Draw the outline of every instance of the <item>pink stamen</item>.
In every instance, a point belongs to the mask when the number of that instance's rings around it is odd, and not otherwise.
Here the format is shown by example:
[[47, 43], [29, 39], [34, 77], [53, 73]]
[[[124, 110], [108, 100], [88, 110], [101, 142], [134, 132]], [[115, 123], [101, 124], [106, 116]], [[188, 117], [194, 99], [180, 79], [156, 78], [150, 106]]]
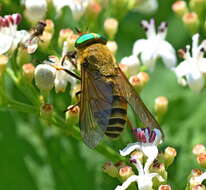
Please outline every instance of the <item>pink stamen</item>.
[[14, 24], [14, 20], [11, 15], [7, 15], [3, 18], [7, 19], [8, 22], [13, 25]]
[[136, 159], [130, 159], [130, 163], [135, 163], [136, 164], [137, 163]]
[[20, 23], [22, 19], [21, 15], [18, 13], [14, 14], [12, 14], [12, 17], [14, 21], [14, 24], [18, 25]]
[[140, 142], [146, 143], [147, 141], [146, 142], [146, 137], [144, 131], [140, 132]]
[[156, 133], [153, 131], [152, 131], [149, 137], [149, 143], [153, 143], [156, 137]]
[[2, 23], [1, 21], [2, 27], [9, 27], [9, 22], [6, 18], [2, 18]]

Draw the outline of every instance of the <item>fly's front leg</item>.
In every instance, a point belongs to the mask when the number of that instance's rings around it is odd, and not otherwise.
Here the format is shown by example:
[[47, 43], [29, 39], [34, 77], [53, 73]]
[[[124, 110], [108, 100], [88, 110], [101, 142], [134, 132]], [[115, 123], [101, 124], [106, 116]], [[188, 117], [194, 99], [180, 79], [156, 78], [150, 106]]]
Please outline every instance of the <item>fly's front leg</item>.
[[68, 59], [73, 66], [77, 69], [77, 63], [76, 58], [77, 52], [75, 51], [68, 51], [64, 57], [63, 58], [62, 65], [64, 61], [67, 57]]

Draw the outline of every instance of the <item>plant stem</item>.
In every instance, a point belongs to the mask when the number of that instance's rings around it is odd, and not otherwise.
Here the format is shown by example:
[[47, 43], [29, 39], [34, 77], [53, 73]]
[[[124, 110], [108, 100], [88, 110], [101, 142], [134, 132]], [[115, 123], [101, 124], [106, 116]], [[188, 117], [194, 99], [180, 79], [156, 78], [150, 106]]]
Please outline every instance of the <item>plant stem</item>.
[[[77, 127], [73, 126], [69, 127], [61, 117], [60, 117], [56, 114], [54, 114], [54, 117], [53, 124], [57, 126], [62, 126], [61, 130], [62, 129], [63, 129], [64, 133], [71, 135], [73, 137], [78, 140], [81, 140], [80, 131]], [[100, 144], [94, 149], [98, 152], [104, 156], [108, 159], [109, 159], [113, 161], [120, 161], [120, 160], [124, 161], [125, 159], [118, 154], [118, 153], [108, 146], [104, 145], [105, 144]]]
[[32, 85], [26, 84], [24, 83], [16, 77], [14, 73], [11, 69], [12, 68], [7, 68], [7, 72], [10, 77], [13, 81], [17, 87], [24, 95], [31, 103], [35, 105], [39, 105], [40, 103], [40, 101], [38, 97], [38, 93], [36, 91], [33, 87]]
[[10, 99], [7, 98], [7, 103], [6, 107], [10, 109], [13, 109], [17, 111], [29, 113], [38, 113], [38, 109], [33, 106], [20, 102]]

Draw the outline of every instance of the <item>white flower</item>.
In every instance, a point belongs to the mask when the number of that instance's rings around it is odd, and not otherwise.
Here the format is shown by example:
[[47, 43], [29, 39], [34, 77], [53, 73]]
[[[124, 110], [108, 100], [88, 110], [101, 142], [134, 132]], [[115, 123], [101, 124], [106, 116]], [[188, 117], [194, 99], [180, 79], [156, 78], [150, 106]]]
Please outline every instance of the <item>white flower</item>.
[[177, 76], [179, 82], [186, 84], [188, 84], [191, 89], [198, 92], [203, 88], [205, 83], [203, 74], [204, 75], [206, 72], [206, 58], [202, 57], [204, 56], [204, 52], [206, 49], [206, 41], [203, 41], [199, 46], [199, 34], [195, 34], [192, 38], [192, 49], [190, 54], [190, 45], [186, 46], [186, 52], [183, 52], [183, 55], [184, 61], [181, 62], [174, 70]]
[[[76, 84], [77, 79], [73, 77], [69, 75], [69, 74], [62, 70], [58, 70], [58, 68], [66, 69], [72, 72], [73, 70], [74, 72], [75, 68], [70, 61], [66, 60], [65, 57], [65, 56], [67, 52], [68, 47], [68, 43], [66, 40], [64, 43], [62, 54], [61, 60], [56, 57], [50, 57], [49, 61], [45, 61], [45, 64], [48, 64], [52, 66], [57, 68], [56, 75], [54, 83], [56, 93], [60, 92], [64, 92], [66, 88], [68, 82], [70, 82], [72, 86], [75, 84]], [[63, 59], [65, 60], [62, 60]]]
[[143, 166], [139, 159], [135, 155], [131, 155], [131, 159], [130, 160], [135, 166], [138, 171], [138, 175], [133, 175], [128, 178], [121, 186], [117, 186], [114, 190], [123, 190], [127, 189], [129, 185], [133, 182], [137, 182], [139, 190], [151, 190], [152, 188], [153, 183], [152, 181], [153, 177], [157, 177], [157, 179], [161, 182], [165, 180], [157, 173], [151, 173], [149, 172], [149, 168], [157, 156], [158, 155], [158, 151], [157, 146], [161, 141], [162, 136], [160, 131], [158, 129], [150, 130], [149, 128], [145, 128], [141, 129], [139, 128], [134, 130], [134, 134], [137, 139], [139, 142], [128, 144], [124, 149], [119, 152], [123, 156], [129, 155], [131, 153], [135, 150], [141, 150], [147, 158], [147, 160], [143, 168]]
[[20, 44], [21, 44], [25, 47], [23, 48], [27, 48], [28, 53], [33, 53], [37, 48], [38, 44], [38, 40], [34, 39], [31, 34], [25, 30], [22, 30], [18, 31], [17, 29], [17, 25], [20, 23], [21, 19], [21, 15], [19, 14], [13, 14], [11, 15], [7, 15], [3, 17], [0, 17], [0, 55], [3, 54], [14, 51], [18, 46]]
[[144, 28], [146, 32], [147, 39], [142, 39], [138, 40], [134, 43], [133, 50], [133, 55], [134, 55], [138, 57], [139, 55], [141, 62], [151, 70], [153, 70], [155, 63], [158, 58], [162, 58], [163, 61], [165, 65], [169, 68], [174, 67], [176, 64], [176, 57], [175, 50], [170, 43], [165, 40], [166, 35], [167, 31], [167, 24], [164, 22], [162, 22], [158, 29], [157, 33], [155, 29], [155, 24], [153, 19], [151, 19], [150, 22], [144, 21], [142, 21], [142, 25]]
[[29, 21], [33, 22], [34, 23], [44, 18], [46, 14], [47, 10], [47, 4], [46, 0], [26, 0], [24, 1], [25, 9], [25, 15]]
[[91, 0], [53, 0], [54, 7], [56, 8], [59, 13], [60, 9], [66, 6], [67, 6], [71, 9], [73, 17], [75, 18], [73, 19], [79, 20], [80, 18], [84, 13]]
[[192, 185], [196, 184], [194, 185], [202, 184], [202, 183], [206, 178], [206, 172], [204, 172], [204, 173], [198, 176], [194, 177], [193, 177], [191, 181], [192, 181]]
[[35, 76], [35, 82], [38, 88], [43, 91], [49, 91], [53, 88], [54, 84], [55, 77], [56, 75], [56, 69], [50, 66], [51, 65], [43, 64], [39, 64], [35, 69], [34, 78]]
[[130, 55], [130, 56], [122, 58], [122, 60], [120, 62], [120, 68], [125, 72], [128, 77], [135, 75], [137, 75], [139, 71], [140, 62], [139, 61], [137, 57], [138, 56], [132, 55]]
[[17, 26], [21, 21], [21, 15], [19, 14], [14, 14], [10, 15], [7, 15], [3, 17], [0, 17], [0, 54], [4, 54], [8, 52], [9, 50], [13, 51], [17, 46], [24, 36], [26, 32], [27, 31], [21, 30], [22, 31], [17, 31]]
[[142, 0], [144, 1], [133, 10], [135, 10], [141, 13], [150, 14], [151, 14], [157, 10], [158, 8], [158, 4], [157, 0]]

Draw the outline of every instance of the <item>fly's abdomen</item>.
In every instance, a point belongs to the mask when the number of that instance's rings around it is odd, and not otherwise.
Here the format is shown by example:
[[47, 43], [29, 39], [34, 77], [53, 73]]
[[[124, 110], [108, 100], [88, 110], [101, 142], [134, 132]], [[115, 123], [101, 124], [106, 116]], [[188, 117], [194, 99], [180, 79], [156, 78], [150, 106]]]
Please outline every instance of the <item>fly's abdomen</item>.
[[105, 132], [106, 135], [112, 138], [117, 138], [123, 130], [126, 123], [127, 115], [127, 103], [123, 97], [122, 96], [114, 95], [113, 98], [111, 113], [111, 114], [107, 128]]

